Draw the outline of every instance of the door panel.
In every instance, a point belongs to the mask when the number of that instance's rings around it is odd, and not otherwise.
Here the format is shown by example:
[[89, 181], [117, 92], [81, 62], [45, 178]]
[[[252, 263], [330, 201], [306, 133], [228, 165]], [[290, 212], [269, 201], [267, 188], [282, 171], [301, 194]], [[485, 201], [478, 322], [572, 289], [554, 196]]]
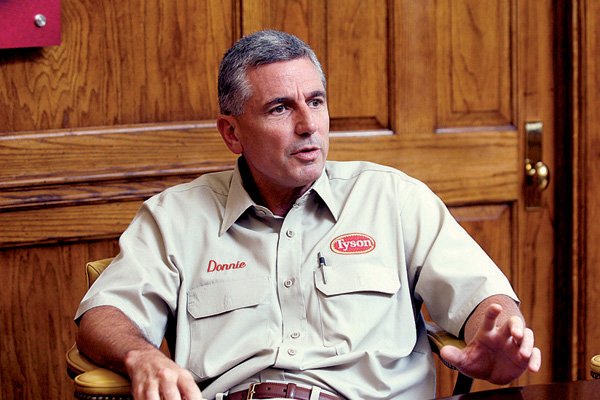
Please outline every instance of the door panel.
[[[527, 320], [536, 330], [536, 338], [546, 361], [540, 374], [527, 374], [515, 384], [549, 381], [551, 377], [552, 331], [552, 311], [548, 301], [553, 294], [553, 185], [543, 194], [541, 207], [527, 211], [524, 205], [524, 122], [535, 120], [544, 122], [543, 147], [544, 162], [553, 168], [553, 142], [552, 9], [549, 0], [530, 2], [491, 0], [394, 1], [366, 7], [366, 2], [331, 0], [322, 6], [308, 0], [293, 3], [304, 12], [305, 19], [281, 12], [276, 19], [263, 14], [259, 25], [244, 26], [244, 33], [267, 27], [280, 28], [293, 27], [293, 31], [315, 46], [328, 74], [329, 102], [332, 120], [332, 139], [330, 158], [339, 160], [366, 159], [396, 167], [424, 181], [448, 204], [461, 223], [489, 253], [508, 276], [519, 294]], [[451, 379], [443, 369], [439, 392], [450, 394]], [[270, 10], [284, 9], [287, 2], [270, 0]], [[313, 30], [315, 21], [326, 21], [326, 30]], [[477, 381], [475, 391], [494, 386]]]

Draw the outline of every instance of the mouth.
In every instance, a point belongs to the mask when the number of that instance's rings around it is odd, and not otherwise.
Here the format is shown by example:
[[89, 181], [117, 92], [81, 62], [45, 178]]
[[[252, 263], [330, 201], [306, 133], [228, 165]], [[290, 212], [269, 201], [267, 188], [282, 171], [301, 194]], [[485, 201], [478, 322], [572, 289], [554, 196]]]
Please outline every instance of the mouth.
[[292, 152], [291, 155], [296, 158], [306, 161], [311, 161], [318, 157], [320, 153], [320, 147], [316, 146], [304, 146]]

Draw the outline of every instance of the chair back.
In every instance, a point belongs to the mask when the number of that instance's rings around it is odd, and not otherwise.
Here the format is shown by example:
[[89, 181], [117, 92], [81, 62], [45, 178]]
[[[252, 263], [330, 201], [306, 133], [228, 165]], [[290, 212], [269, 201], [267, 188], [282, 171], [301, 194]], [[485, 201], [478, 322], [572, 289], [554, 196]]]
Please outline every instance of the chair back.
[[105, 258], [105, 259], [93, 261], [86, 264], [86, 274], [88, 289], [92, 285], [103, 271], [109, 266], [113, 259], [114, 258]]

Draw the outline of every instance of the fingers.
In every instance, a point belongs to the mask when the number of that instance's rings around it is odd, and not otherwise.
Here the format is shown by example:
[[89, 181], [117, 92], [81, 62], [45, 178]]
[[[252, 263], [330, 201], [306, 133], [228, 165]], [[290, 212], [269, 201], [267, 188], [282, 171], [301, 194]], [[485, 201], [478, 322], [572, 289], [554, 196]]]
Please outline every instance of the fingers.
[[528, 367], [529, 371], [533, 372], [537, 372], [540, 370], [541, 366], [541, 352], [539, 348], [535, 347], [534, 347], [532, 351], [532, 354], [529, 360], [529, 363]]
[[507, 321], [507, 325], [509, 329], [511, 335], [516, 341], [519, 345], [524, 337], [525, 327], [523, 320], [517, 316], [513, 316]]
[[521, 365], [522, 369], [527, 369], [532, 372], [538, 372], [541, 366], [541, 353], [540, 349], [534, 346], [535, 342], [533, 330], [524, 327], [524, 323], [519, 317], [512, 317], [507, 323], [515, 346], [517, 346], [518, 354], [518, 359], [517, 364]]
[[520, 346], [519, 351], [522, 358], [528, 359], [531, 357], [534, 346], [534, 335], [532, 330], [527, 328], [522, 331], [522, 337], [520, 341], [513, 335], [515, 339], [515, 343]]
[[459, 348], [449, 345], [445, 345], [447, 346], [442, 347], [440, 351], [440, 355], [444, 360], [458, 368], [460, 368], [465, 361], [466, 357], [463, 352]]
[[184, 399], [189, 400], [204, 400], [199, 389], [189, 371], [182, 369], [177, 370], [164, 368], [158, 371], [154, 378], [150, 377], [142, 383], [134, 385], [133, 395], [136, 400], [180, 400]]
[[482, 324], [481, 329], [488, 332], [493, 331], [496, 325], [496, 321], [498, 317], [502, 311], [502, 307], [498, 304], [493, 303], [486, 310], [484, 319]]
[[183, 399], [188, 400], [205, 400], [201, 393], [196, 383], [189, 372], [179, 381], [179, 390]]
[[541, 366], [541, 353], [540, 349], [534, 346], [534, 335], [532, 330], [525, 327], [522, 341], [519, 349], [519, 353], [523, 360], [527, 362], [527, 369], [532, 372], [538, 372]]
[[159, 380], [161, 399], [168, 400], [181, 400], [178, 384], [179, 375], [174, 370], [168, 369], [163, 369], [158, 372], [157, 377]]

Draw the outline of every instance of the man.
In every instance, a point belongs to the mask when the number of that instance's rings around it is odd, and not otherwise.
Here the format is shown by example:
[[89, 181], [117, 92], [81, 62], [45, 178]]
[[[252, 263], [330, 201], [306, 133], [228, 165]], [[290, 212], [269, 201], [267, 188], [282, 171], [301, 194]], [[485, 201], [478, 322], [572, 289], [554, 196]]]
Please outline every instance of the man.
[[[136, 399], [242, 399], [254, 391], [272, 398], [335, 399], [414, 399], [434, 397], [434, 370], [420, 309], [424, 302], [433, 318], [446, 330], [466, 338], [467, 349], [443, 348], [443, 357], [470, 376], [505, 384], [528, 370], [537, 372], [542, 358], [517, 306], [516, 297], [505, 277], [451, 216], [440, 200], [419, 182], [391, 168], [363, 162], [327, 162], [329, 122], [325, 78], [314, 52], [295, 36], [275, 31], [262, 31], [241, 39], [225, 55], [219, 71], [219, 96], [221, 111], [216, 125], [230, 151], [241, 155], [234, 171], [205, 175], [190, 183], [176, 186], [146, 201], [120, 240], [121, 252], [85, 297], [76, 315], [79, 325], [78, 348], [97, 362], [130, 375]], [[172, 350], [173, 362], [157, 349], [165, 334]]]

